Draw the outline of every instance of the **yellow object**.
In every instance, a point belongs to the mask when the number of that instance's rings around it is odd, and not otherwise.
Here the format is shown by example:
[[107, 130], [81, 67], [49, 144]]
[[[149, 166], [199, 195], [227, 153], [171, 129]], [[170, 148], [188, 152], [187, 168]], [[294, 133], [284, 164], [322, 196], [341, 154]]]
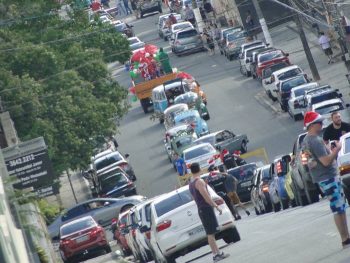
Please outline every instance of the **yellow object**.
[[178, 182], [180, 187], [187, 185], [189, 183], [190, 179], [192, 176], [192, 174], [190, 173], [188, 174], [183, 175], [185, 176], [178, 176]]
[[265, 159], [265, 164], [269, 164], [269, 161], [265, 148], [261, 148], [257, 149], [253, 151], [251, 151], [247, 153], [240, 155], [240, 157], [244, 159], [257, 156], [263, 157], [264, 161]]

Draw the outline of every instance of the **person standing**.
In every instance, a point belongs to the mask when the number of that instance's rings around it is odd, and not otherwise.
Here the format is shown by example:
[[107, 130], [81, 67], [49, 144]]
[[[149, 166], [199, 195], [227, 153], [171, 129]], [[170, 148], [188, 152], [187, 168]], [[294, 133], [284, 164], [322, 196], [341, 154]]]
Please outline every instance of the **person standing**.
[[203, 31], [203, 35], [206, 42], [207, 42], [209, 54], [210, 56], [215, 54], [215, 44], [212, 36], [208, 33], [207, 29], [204, 29]]
[[211, 249], [213, 256], [213, 262], [217, 262], [226, 258], [230, 255], [220, 251], [216, 242], [215, 235], [217, 231], [218, 225], [217, 219], [214, 211], [214, 207], [218, 211], [221, 216], [222, 210], [212, 199], [208, 191], [207, 184], [200, 177], [201, 173], [200, 164], [196, 162], [191, 164], [192, 179], [189, 185], [189, 189], [192, 196], [197, 206], [199, 216], [204, 228], [207, 235], [208, 243]]
[[91, 3], [90, 7], [92, 10], [93, 11], [97, 11], [103, 8], [102, 7], [102, 6], [100, 2], [96, 0], [92, 0], [94, 1]]
[[185, 20], [190, 22], [194, 27], [195, 25], [195, 16], [193, 11], [187, 3], [185, 6]]
[[324, 34], [324, 32], [320, 32], [319, 35], [319, 40], [318, 40], [321, 47], [328, 58], [328, 64], [333, 63], [334, 63], [333, 58], [333, 52], [331, 46], [329, 37]]
[[117, 0], [116, 3], [117, 9], [118, 7], [118, 12], [120, 16], [124, 14], [125, 15], [127, 14], [124, 7], [122, 0]]
[[132, 11], [129, 6], [129, 0], [123, 0], [124, 5], [126, 13], [126, 15], [131, 14], [132, 14]]
[[226, 149], [223, 149], [220, 155], [222, 162], [227, 170], [231, 169], [237, 166], [237, 164], [233, 155], [229, 153], [230, 152]]
[[320, 114], [311, 111], [305, 113], [304, 120], [304, 126], [307, 130], [307, 134], [304, 139], [302, 147], [303, 151], [308, 157], [308, 166], [313, 182], [318, 184], [323, 193], [327, 196], [330, 203], [330, 208], [334, 215], [334, 220], [341, 238], [343, 248], [350, 246], [350, 240], [346, 216], [344, 195], [337, 167], [336, 160], [338, 153], [341, 149], [341, 146], [337, 141], [332, 149], [326, 146], [320, 135], [322, 131], [322, 123], [324, 119]]
[[161, 63], [162, 69], [164, 73], [164, 74], [168, 74], [172, 73], [172, 67], [171, 67], [168, 54], [165, 52], [164, 52], [163, 48], [160, 48], [159, 51], [158, 55], [160, 63]]
[[179, 176], [184, 176], [187, 172], [187, 168], [183, 158], [181, 158], [176, 152], [174, 155], [174, 164], [176, 168], [177, 172]]
[[257, 39], [257, 37], [255, 33], [255, 28], [254, 28], [255, 26], [253, 18], [250, 11], [247, 11], [246, 16], [247, 14], [246, 18], [246, 22], [248, 35], [254, 39]]
[[323, 134], [323, 139], [327, 145], [330, 141], [339, 141], [340, 137], [345, 134], [349, 132], [350, 132], [350, 124], [342, 121], [340, 113], [336, 111], [331, 113], [331, 118], [332, 122], [325, 130]]

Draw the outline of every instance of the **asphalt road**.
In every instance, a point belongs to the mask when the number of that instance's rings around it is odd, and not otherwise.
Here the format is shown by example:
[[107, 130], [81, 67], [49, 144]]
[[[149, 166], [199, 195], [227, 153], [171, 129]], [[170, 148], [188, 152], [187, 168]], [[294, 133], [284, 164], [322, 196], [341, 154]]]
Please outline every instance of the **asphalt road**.
[[[211, 56], [203, 52], [178, 58], [170, 53], [170, 57], [172, 66], [189, 73], [197, 79], [208, 96], [208, 107], [211, 117], [208, 123], [211, 132], [227, 128], [235, 133], [246, 133], [250, 141], [248, 145], [248, 151], [263, 147], [265, 148], [271, 161], [275, 156], [291, 152], [294, 141], [297, 135], [303, 131], [301, 122], [294, 122], [286, 113], [282, 113], [265, 97], [261, 85], [256, 81], [242, 76], [239, 71], [238, 62], [230, 62], [217, 51], [217, 55]], [[340, 242], [327, 205], [325, 201], [315, 205], [283, 211], [277, 214], [270, 214], [258, 217], [243, 218], [237, 225], [243, 240], [237, 244], [224, 247], [224, 251], [231, 253], [231, 257], [224, 262], [300, 262], [305, 263], [312, 262], [350, 262], [350, 249], [345, 251], [340, 250]], [[134, 168], [137, 178], [138, 193], [150, 197], [175, 189], [177, 182], [177, 176], [167, 158], [163, 143], [164, 127], [158, 123], [150, 120], [150, 115], [145, 115], [140, 106], [139, 102], [134, 102], [129, 112], [121, 122], [120, 133], [117, 137], [121, 153], [130, 153], [130, 161]], [[132, 22], [136, 34], [142, 41], [164, 47], [166, 51], [170, 51], [168, 43], [158, 37], [155, 24], [159, 15], [153, 15], [140, 20]], [[211, 262], [208, 246], [178, 259], [178, 262]], [[130, 84], [129, 74], [116, 64], [110, 67], [118, 82], [127, 88]], [[108, 263], [115, 262], [116, 258], [113, 253], [89, 260], [88, 262]], [[293, 59], [295, 64], [305, 64], [305, 58], [300, 54]]]

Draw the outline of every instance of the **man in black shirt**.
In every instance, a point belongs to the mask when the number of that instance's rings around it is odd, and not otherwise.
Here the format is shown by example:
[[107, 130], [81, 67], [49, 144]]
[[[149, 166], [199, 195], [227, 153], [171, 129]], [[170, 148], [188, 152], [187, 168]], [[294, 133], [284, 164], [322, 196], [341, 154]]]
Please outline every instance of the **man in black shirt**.
[[345, 134], [349, 132], [350, 132], [350, 124], [345, 122], [342, 122], [340, 113], [338, 112], [333, 112], [331, 115], [332, 122], [325, 130], [323, 135], [323, 139], [328, 145], [329, 141], [330, 141], [334, 140], [339, 141], [340, 137]]

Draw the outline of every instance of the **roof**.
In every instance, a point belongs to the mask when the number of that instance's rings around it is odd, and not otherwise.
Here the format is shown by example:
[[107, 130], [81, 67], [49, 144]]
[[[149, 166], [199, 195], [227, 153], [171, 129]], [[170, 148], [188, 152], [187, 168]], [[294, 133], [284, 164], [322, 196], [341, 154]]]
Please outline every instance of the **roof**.
[[256, 40], [258, 41], [249, 42], [241, 45], [242, 49], [243, 48], [249, 45], [262, 43], [264, 42], [260, 40]]
[[312, 82], [310, 83], [305, 84], [292, 88], [291, 92], [292, 90], [292, 92], [294, 91], [298, 91], [296, 90], [308, 88], [312, 89], [313, 86], [316, 87], [318, 86], [318, 83], [316, 82]]
[[195, 149], [202, 148], [204, 146], [209, 146], [213, 148], [213, 146], [209, 143], [202, 143], [197, 145], [191, 146], [192, 147], [186, 149], [185, 151], [184, 149], [184, 153], [187, 152], [191, 151]]
[[175, 111], [181, 108], [187, 108], [188, 110], [188, 105], [184, 103], [178, 103], [180, 104], [176, 104], [169, 107], [164, 111], [164, 115], [165, 115], [173, 111]]
[[272, 74], [276, 75], [276, 76], [280, 74], [284, 73], [290, 70], [296, 69], [297, 68], [301, 68], [297, 65], [291, 65], [293, 66], [289, 66], [278, 70], [273, 72]]
[[86, 221], [84, 220], [90, 219], [96, 222], [91, 216], [83, 216], [85, 217], [81, 217], [68, 222], [62, 225], [61, 225], [60, 229], [61, 228], [65, 226], [71, 225], [81, 221]]
[[189, 116], [199, 116], [199, 112], [197, 110], [191, 109], [192, 110], [188, 110], [180, 113], [174, 118], [177, 119]]
[[317, 103], [313, 104], [312, 107], [313, 109], [323, 107], [325, 106], [334, 104], [339, 103], [343, 103], [341, 99], [337, 98], [333, 99], [327, 100]]

